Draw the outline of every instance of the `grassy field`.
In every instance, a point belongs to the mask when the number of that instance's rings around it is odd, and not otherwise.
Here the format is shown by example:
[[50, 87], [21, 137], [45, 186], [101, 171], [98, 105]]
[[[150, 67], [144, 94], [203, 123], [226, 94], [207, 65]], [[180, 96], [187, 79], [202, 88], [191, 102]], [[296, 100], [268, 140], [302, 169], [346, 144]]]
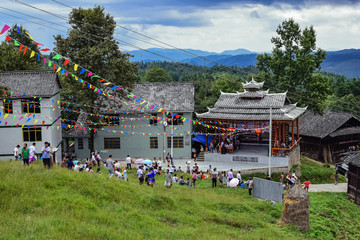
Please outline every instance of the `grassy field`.
[[29, 167], [22, 167], [19, 162], [12, 162], [0, 162], [0, 239], [281, 239], [360, 239], [360, 207], [347, 200], [345, 194], [323, 193], [311, 193], [311, 231], [304, 233], [291, 226], [284, 226], [278, 223], [281, 217], [281, 204], [272, 205], [249, 197], [246, 190], [240, 189], [221, 188], [211, 189], [211, 182], [207, 180], [198, 181], [197, 190], [175, 184], [170, 190], [163, 186], [164, 176], [157, 176], [154, 189], [145, 185], [139, 186], [135, 176], [134, 170], [129, 172], [129, 183], [115, 178], [109, 179], [107, 173], [99, 174], [79, 173], [57, 167], [47, 171], [38, 162]]

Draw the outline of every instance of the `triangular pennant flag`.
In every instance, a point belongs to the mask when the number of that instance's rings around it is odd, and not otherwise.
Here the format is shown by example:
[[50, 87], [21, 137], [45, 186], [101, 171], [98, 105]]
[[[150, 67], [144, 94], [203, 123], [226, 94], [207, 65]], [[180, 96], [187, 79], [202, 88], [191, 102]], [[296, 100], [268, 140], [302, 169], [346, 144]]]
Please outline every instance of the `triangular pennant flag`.
[[77, 71], [78, 67], [78, 65], [76, 63], [74, 66], [74, 70]]
[[60, 59], [60, 55], [58, 54], [57, 54], [51, 59]]
[[35, 53], [33, 50], [30, 55], [30, 58], [34, 57]]
[[24, 51], [23, 56], [25, 56], [27, 49], [26, 45]]
[[66, 65], [70, 62], [68, 61], [70, 60], [66, 59], [65, 58], [64, 65]]
[[16, 46], [20, 46], [20, 44], [16, 42], [18, 41], [14, 40], [14, 45]]
[[4, 34], [10, 27], [9, 25], [5, 24], [0, 33], [0, 36]]
[[47, 52], [45, 51], [50, 51], [50, 49], [48, 48], [43, 48], [45, 49], [40, 49], [40, 51], [42, 51]]
[[83, 68], [80, 72], [80, 74], [84, 74], [86, 70], [86, 69]]
[[8, 36], [6, 36], [5, 40], [8, 41], [10, 41], [12, 39]]
[[23, 44], [21, 44], [19, 49], [19, 53], [20, 53], [23, 47]]

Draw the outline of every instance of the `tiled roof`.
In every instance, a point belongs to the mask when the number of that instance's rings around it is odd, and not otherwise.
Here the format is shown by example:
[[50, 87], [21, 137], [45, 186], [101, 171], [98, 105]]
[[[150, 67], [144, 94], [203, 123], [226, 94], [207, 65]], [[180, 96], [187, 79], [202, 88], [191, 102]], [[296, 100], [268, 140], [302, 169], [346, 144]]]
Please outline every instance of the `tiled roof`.
[[263, 87], [264, 83], [265, 82], [256, 82], [252, 77], [252, 80], [250, 82], [242, 83], [244, 89], [259, 89]]
[[[194, 98], [195, 91], [194, 84], [186, 82], [186, 83], [180, 82], [182, 83], [146, 83], [136, 84], [132, 92], [130, 92], [138, 97], [134, 100], [139, 100], [139, 97], [147, 102], [141, 106], [145, 106], [148, 101], [149, 102], [152, 104], [144, 109], [145, 112], [154, 112], [150, 109], [152, 105], [158, 106], [157, 109], [164, 108], [170, 111], [175, 112], [193, 112], [195, 103]], [[121, 109], [118, 109], [118, 111], [134, 111], [134, 108], [129, 106], [121, 105]], [[103, 114], [108, 112], [102, 111]], [[135, 102], [131, 100], [127, 102]], [[111, 107], [116, 110], [114, 106]], [[120, 107], [120, 104], [116, 105]], [[139, 104], [136, 105], [139, 106]]]
[[55, 72], [49, 71], [12, 71], [10, 72], [0, 72], [0, 86], [6, 87], [10, 91], [17, 93], [22, 97], [25, 93], [25, 97], [33, 96], [46, 97], [50, 97], [54, 95], [56, 89], [61, 89], [60, 81], [58, 76]]
[[348, 152], [342, 155], [341, 160], [345, 162], [346, 163], [350, 163], [355, 166], [360, 167], [360, 153], [359, 151], [356, 151], [352, 152]]
[[[353, 118], [358, 121], [360, 127], [360, 121], [356, 117], [349, 113], [341, 112], [324, 111], [322, 115], [314, 113], [315, 112], [307, 111], [300, 119], [300, 136], [309, 136], [313, 137], [324, 138], [332, 133], [336, 134], [335, 132], [341, 128], [346, 122]], [[338, 134], [343, 132], [341, 130]]]
[[360, 126], [356, 126], [354, 127], [350, 127], [339, 129], [335, 131], [328, 135], [331, 137], [334, 137], [346, 135], [356, 134], [360, 134]]
[[[306, 108], [302, 108], [296, 107], [296, 104], [291, 104], [287, 98], [287, 93], [277, 93], [269, 94], [268, 91], [245, 91], [244, 92], [230, 93], [222, 93], [215, 104], [213, 108], [209, 108], [209, 111], [205, 113], [197, 114], [197, 118], [208, 119], [237, 120], [270, 120], [270, 108], [272, 108], [272, 120], [293, 120], [297, 118], [306, 111]], [[262, 87], [263, 83], [258, 83], [253, 80], [250, 82], [245, 84], [244, 87], [251, 88], [253, 89], [258, 87]]]

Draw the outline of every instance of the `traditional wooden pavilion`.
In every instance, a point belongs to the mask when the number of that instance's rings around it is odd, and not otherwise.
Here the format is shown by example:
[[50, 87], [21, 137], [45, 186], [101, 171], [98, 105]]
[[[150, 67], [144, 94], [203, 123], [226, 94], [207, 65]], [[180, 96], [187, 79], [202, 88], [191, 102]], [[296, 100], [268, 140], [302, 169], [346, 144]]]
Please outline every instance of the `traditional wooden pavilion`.
[[[244, 91], [235, 93], [222, 93], [215, 104], [214, 108], [208, 108], [208, 112], [202, 113], [196, 113], [198, 118], [205, 122], [209, 122], [213, 125], [217, 124], [219, 128], [215, 128], [213, 132], [218, 133], [220, 128], [233, 128], [236, 134], [260, 135], [258, 140], [264, 141], [265, 138], [269, 139], [268, 134], [269, 130], [264, 128], [269, 127], [270, 113], [270, 109], [272, 114], [272, 155], [287, 155], [299, 144], [300, 140], [299, 134], [295, 134], [295, 129], [299, 129], [299, 118], [307, 109], [298, 107], [297, 104], [291, 104], [287, 96], [287, 92], [283, 93], [269, 93], [269, 90], [264, 91], [260, 90], [263, 86], [264, 82], [256, 82], [253, 78], [250, 82], [242, 83]], [[245, 138], [240, 142], [251, 141], [251, 137]]]

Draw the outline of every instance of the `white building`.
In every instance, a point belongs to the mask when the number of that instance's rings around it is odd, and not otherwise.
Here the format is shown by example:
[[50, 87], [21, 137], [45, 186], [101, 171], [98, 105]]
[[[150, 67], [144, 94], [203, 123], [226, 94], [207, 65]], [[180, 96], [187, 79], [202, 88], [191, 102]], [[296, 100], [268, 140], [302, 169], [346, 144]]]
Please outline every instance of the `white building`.
[[0, 159], [4, 160], [13, 159], [13, 150], [17, 144], [22, 147], [25, 142], [29, 147], [32, 143], [36, 143], [36, 152], [40, 152], [45, 142], [50, 142], [53, 149], [57, 150], [55, 154], [55, 161], [60, 163], [62, 150], [61, 149], [62, 138], [61, 127], [61, 112], [59, 107], [61, 84], [57, 74], [50, 71], [15, 71], [11, 72], [0, 72], [0, 86], [6, 88], [6, 93], [0, 95], [0, 152]]

